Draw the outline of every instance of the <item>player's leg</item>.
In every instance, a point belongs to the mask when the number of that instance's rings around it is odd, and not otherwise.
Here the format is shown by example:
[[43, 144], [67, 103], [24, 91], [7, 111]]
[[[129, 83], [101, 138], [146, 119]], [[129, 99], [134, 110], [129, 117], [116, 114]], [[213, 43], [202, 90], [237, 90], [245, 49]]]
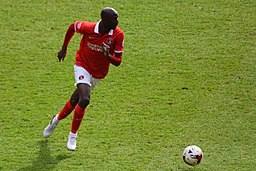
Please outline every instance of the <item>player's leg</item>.
[[[90, 93], [92, 90], [100, 80], [101, 79], [96, 79], [91, 77], [90, 80], [90, 85], [86, 83], [79, 83], [77, 86], [76, 93], [79, 95], [75, 96], [80, 98], [77, 100], [76, 98], [76, 100], [77, 105], [76, 105], [74, 114], [72, 122], [71, 131], [72, 133], [76, 134], [79, 128], [81, 123], [87, 106], [89, 105], [90, 101]], [[77, 102], [78, 101], [78, 104]]]
[[75, 107], [78, 102], [79, 98], [78, 90], [76, 89], [69, 100], [66, 103], [60, 112], [52, 118], [50, 122], [44, 130], [43, 135], [46, 138], [52, 135], [53, 132], [57, 126], [60, 120], [61, 120], [65, 118], [73, 111]]
[[74, 68], [75, 82], [76, 80], [75, 85], [77, 86], [76, 93], [79, 94], [74, 97], [80, 97], [77, 99], [73, 101], [77, 102], [77, 105], [75, 107], [73, 119], [72, 118], [71, 130], [69, 134], [69, 136], [67, 144], [67, 148], [70, 150], [75, 150], [76, 146], [76, 142], [77, 132], [79, 128], [82, 121], [83, 117], [85, 113], [85, 110], [89, 103], [90, 97], [91, 75], [83, 68], [75, 65]]
[[86, 108], [89, 105], [90, 101], [90, 85], [82, 83], [81, 83], [77, 85], [77, 89], [79, 94], [79, 100], [77, 105], [76, 105], [74, 114], [72, 122], [71, 131], [73, 133], [77, 133], [78, 130], [82, 121]]
[[77, 89], [76, 93], [78, 93], [78, 95], [79, 99], [78, 100], [76, 99], [77, 104], [75, 108], [74, 115], [72, 120], [71, 129], [68, 140], [67, 144], [67, 148], [70, 150], [75, 150], [76, 148], [76, 143], [77, 133], [85, 113], [86, 107], [89, 105], [90, 101], [90, 93], [96, 85], [100, 80], [100, 79], [93, 78], [84, 68], [80, 67], [75, 65], [74, 68], [75, 77]]
[[79, 98], [78, 90], [76, 88], [75, 91], [73, 93], [71, 97], [66, 103], [63, 108], [58, 115], [57, 119], [60, 120], [61, 120], [67, 117], [74, 109], [78, 102]]
[[68, 140], [67, 144], [67, 148], [70, 150], [75, 150], [76, 148], [76, 143], [77, 133], [80, 126], [85, 113], [86, 107], [89, 105], [90, 101], [90, 85], [89, 85], [85, 83], [81, 83], [77, 85], [77, 89], [79, 94], [79, 99], [78, 103], [75, 108], [74, 115], [72, 120], [71, 129]]
[[70, 100], [71, 105], [75, 107], [77, 104], [79, 100], [79, 96], [78, 89], [76, 88], [71, 97]]

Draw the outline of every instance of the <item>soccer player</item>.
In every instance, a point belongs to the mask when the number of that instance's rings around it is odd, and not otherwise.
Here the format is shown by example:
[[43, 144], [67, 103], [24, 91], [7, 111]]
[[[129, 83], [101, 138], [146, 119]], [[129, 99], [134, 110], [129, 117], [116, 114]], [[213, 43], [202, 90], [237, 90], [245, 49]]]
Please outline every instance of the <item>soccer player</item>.
[[74, 113], [71, 125], [71, 129], [68, 137], [67, 146], [69, 150], [76, 150], [76, 141], [78, 130], [82, 121], [86, 108], [90, 102], [90, 93], [99, 81], [105, 77], [108, 73], [110, 64], [117, 66], [121, 65], [122, 57], [122, 53], [124, 49], [124, 33], [118, 26], [118, 14], [115, 9], [107, 7], [101, 11], [101, 20], [98, 22], [78, 21], [71, 24], [67, 30], [62, 48], [58, 53], [58, 58], [60, 62], [63, 61], [66, 55], [68, 45], [75, 32], [82, 34], [83, 36], [80, 43], [80, 47], [76, 54], [76, 59], [74, 67], [75, 82], [76, 88], [71, 97], [66, 103], [60, 112], [54, 116], [48, 125], [44, 130], [43, 135], [46, 138], [52, 134], [61, 119], [66, 118], [74, 109]]

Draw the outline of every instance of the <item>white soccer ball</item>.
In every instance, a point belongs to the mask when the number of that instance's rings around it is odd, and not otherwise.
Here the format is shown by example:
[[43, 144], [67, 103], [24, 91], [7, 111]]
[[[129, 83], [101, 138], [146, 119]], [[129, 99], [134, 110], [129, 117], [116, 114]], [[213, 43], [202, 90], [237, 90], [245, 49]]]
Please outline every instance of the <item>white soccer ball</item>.
[[187, 146], [184, 150], [182, 154], [183, 159], [185, 163], [189, 165], [194, 166], [200, 163], [202, 159], [203, 155], [203, 152], [202, 151], [198, 146], [194, 145], [189, 145], [191, 146]]

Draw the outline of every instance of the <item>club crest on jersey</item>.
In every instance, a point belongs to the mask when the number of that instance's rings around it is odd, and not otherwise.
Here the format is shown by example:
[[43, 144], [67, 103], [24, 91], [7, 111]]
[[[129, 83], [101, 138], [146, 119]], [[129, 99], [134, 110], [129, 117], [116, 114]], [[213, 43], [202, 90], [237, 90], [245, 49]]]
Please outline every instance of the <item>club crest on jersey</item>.
[[82, 74], [80, 77], [79, 75], [79, 80], [80, 80], [84, 79], [84, 76]]
[[109, 46], [110, 45], [113, 43], [113, 39], [112, 38], [108, 38], [106, 42]]

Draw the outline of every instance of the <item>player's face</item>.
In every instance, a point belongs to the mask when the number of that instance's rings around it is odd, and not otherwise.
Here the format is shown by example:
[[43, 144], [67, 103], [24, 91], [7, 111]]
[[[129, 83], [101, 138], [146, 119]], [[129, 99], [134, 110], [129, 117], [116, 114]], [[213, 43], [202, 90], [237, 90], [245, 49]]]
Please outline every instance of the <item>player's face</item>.
[[119, 21], [118, 20], [118, 16], [116, 15], [110, 15], [106, 20], [104, 23], [105, 23], [105, 27], [109, 29], [115, 29], [117, 26]]
[[112, 24], [110, 24], [112, 29], [115, 29], [117, 26], [119, 21], [118, 20], [118, 16], [114, 16], [116, 17], [113, 17], [110, 23]]

